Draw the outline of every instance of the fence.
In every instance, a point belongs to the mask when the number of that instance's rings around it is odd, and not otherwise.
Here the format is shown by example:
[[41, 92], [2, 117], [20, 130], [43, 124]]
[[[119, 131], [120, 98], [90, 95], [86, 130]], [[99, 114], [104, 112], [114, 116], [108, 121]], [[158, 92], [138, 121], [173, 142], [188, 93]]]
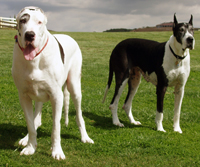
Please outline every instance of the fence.
[[0, 17], [0, 28], [16, 28], [16, 25], [17, 23], [15, 18], [12, 18]]

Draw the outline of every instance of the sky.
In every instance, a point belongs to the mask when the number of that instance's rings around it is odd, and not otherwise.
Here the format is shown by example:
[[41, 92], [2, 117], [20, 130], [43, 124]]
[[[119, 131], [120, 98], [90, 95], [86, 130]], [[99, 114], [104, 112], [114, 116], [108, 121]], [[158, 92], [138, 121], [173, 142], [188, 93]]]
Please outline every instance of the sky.
[[124, 28], [131, 29], [145, 27], [150, 26], [154, 26], [161, 23], [173, 21], [173, 16], [175, 12], [177, 17], [178, 22], [188, 22], [192, 13], [194, 19], [193, 22], [195, 28], [200, 27], [200, 5], [199, 0], [0, 0], [0, 17], [13, 17], [17, 15], [20, 10], [26, 6], [35, 6], [39, 7], [44, 11], [46, 15], [48, 20], [47, 27], [50, 30], [58, 31], [81, 32], [101, 32], [113, 28]]

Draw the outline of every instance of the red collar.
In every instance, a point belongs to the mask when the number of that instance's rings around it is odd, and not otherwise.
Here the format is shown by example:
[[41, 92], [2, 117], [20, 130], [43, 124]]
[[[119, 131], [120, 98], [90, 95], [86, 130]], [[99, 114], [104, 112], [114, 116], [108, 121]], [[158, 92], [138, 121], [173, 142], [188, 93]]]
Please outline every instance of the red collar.
[[[39, 55], [44, 49], [46, 46], [48, 42], [49, 38], [47, 38], [47, 40], [45, 44], [41, 50], [37, 53], [35, 57]], [[23, 53], [24, 49], [24, 48], [20, 46], [19, 42], [18, 41], [18, 36], [16, 34], [15, 38], [16, 42], [17, 42], [19, 47], [22, 51]]]

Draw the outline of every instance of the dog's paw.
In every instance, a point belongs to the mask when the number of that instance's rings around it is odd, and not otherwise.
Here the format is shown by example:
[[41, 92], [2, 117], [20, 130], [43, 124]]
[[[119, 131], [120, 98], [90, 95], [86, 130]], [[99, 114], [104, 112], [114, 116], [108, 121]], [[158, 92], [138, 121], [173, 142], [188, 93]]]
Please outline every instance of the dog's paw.
[[166, 132], [163, 128], [157, 128], [157, 131]]
[[163, 123], [157, 123], [157, 131], [166, 132], [163, 127], [162, 124]]
[[121, 127], [125, 127], [124, 124], [123, 124], [119, 122], [117, 123], [112, 123], [115, 125]]
[[176, 127], [178, 128], [174, 128], [174, 132], [178, 132], [178, 133], [182, 134], [182, 131], [180, 127]]
[[81, 141], [84, 143], [89, 143], [94, 144], [94, 142], [91, 138], [87, 137], [86, 138], [82, 138]]
[[142, 124], [138, 121], [134, 121], [130, 123], [136, 125], [140, 125]]
[[26, 136], [19, 141], [19, 145], [26, 146], [28, 143], [28, 138], [29, 140], [28, 133]]
[[66, 158], [61, 147], [57, 147], [59, 148], [54, 148], [52, 151], [52, 157], [57, 160], [64, 160]]
[[35, 153], [35, 148], [32, 146], [30, 145], [26, 147], [20, 152], [20, 155], [31, 155]]

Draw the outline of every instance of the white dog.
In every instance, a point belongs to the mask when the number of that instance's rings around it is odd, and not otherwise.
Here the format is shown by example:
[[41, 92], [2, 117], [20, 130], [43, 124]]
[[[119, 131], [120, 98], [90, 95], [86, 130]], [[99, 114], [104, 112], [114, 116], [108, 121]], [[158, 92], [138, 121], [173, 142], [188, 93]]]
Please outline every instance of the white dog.
[[[71, 94], [76, 110], [77, 117], [76, 119], [81, 135], [81, 141], [84, 143], [94, 143], [92, 139], [90, 139], [86, 131], [85, 124], [82, 116], [81, 105], [81, 100], [82, 96], [81, 91], [81, 76], [82, 56], [78, 44], [70, 37], [66, 35], [56, 35], [54, 36], [49, 33], [46, 27], [47, 19], [42, 10], [36, 7], [26, 7], [21, 10], [17, 16], [17, 26], [18, 34], [14, 48], [13, 57], [12, 73], [15, 84], [18, 90], [20, 103], [23, 109], [27, 123], [28, 131], [27, 136], [20, 140], [19, 145], [27, 146], [21, 151], [20, 155], [30, 155], [35, 152], [37, 145], [36, 137], [37, 135], [36, 129], [41, 125], [41, 112], [43, 103], [50, 100], [52, 105], [53, 113], [52, 147], [52, 157], [59, 160], [66, 158], [61, 147], [60, 128], [60, 121], [62, 112], [63, 102], [64, 100], [65, 110], [65, 124], [68, 125], [69, 96]], [[35, 115], [33, 112], [32, 100], [35, 100]], [[64, 84], [64, 97], [62, 90]]]

